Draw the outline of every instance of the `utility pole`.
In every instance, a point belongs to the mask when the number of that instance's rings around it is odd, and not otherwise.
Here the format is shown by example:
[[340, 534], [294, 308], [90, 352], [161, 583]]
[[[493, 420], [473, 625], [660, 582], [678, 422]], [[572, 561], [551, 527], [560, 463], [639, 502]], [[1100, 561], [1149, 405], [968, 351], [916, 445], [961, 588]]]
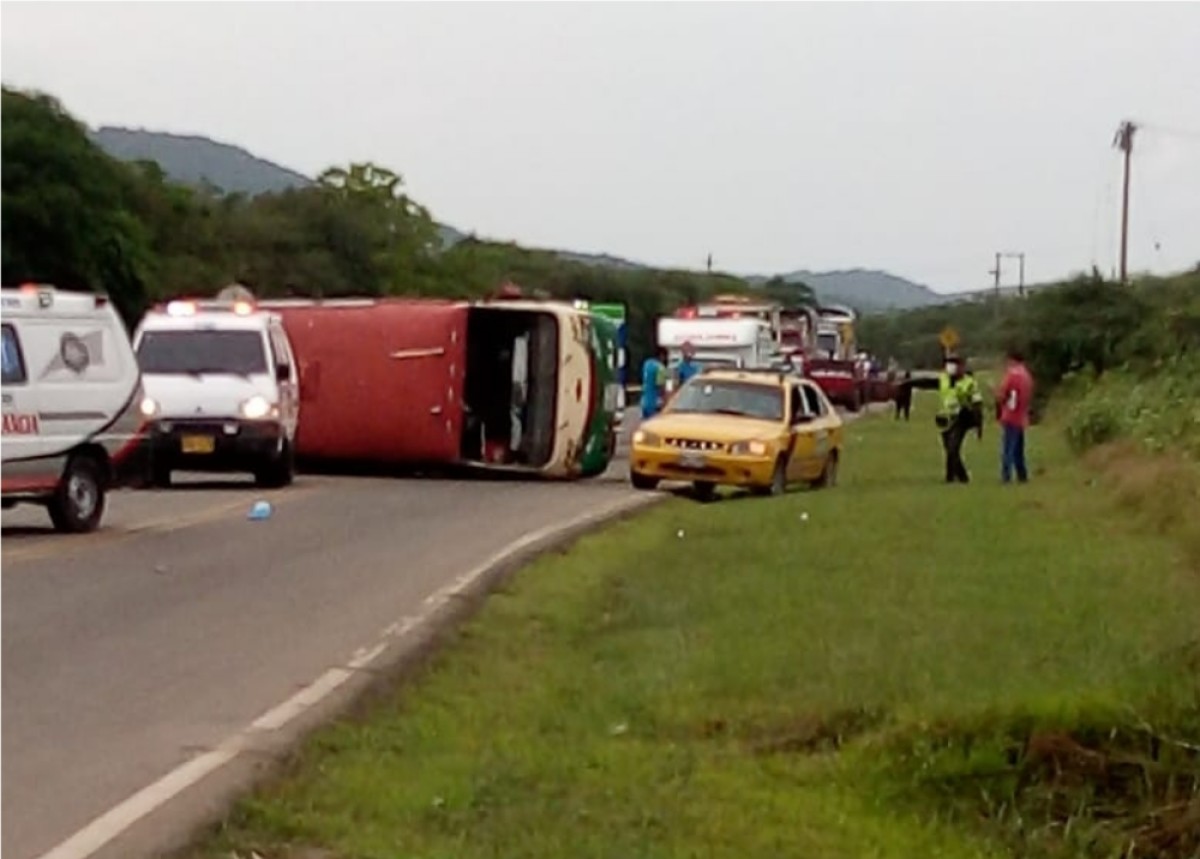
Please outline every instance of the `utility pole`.
[[707, 257], [707, 271], [710, 275], [712, 271], [712, 263], [713, 261], [711, 251]]
[[1019, 272], [1018, 295], [1024, 297], [1024, 286], [1025, 256], [1025, 252], [1010, 252], [1012, 251], [997, 255], [1004, 258], [1017, 259], [1019, 262]]
[[1121, 230], [1120, 261], [1120, 280], [1123, 284], [1128, 282], [1127, 258], [1131, 158], [1134, 135], [1137, 128], [1136, 124], [1129, 120], [1122, 122], [1114, 139], [1113, 145], [1122, 151], [1124, 156], [1124, 167]]
[[999, 252], [995, 252], [995, 264], [993, 269], [988, 272], [989, 274], [993, 275], [994, 281], [994, 289], [996, 297], [999, 298], [1000, 292], [1001, 264], [1001, 260], [1002, 254]]

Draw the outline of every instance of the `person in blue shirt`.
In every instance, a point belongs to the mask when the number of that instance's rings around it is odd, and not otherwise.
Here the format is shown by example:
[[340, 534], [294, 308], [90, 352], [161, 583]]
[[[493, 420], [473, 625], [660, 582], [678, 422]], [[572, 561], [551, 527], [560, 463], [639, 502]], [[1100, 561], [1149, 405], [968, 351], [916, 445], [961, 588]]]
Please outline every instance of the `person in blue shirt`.
[[682, 360], [677, 369], [678, 383], [680, 388], [691, 378], [701, 371], [701, 367], [695, 360], [695, 347], [690, 341], [684, 343], [682, 347]]
[[665, 393], [667, 374], [667, 363], [668, 357], [666, 348], [659, 347], [653, 355], [645, 360], [642, 367], [642, 388], [641, 409], [643, 419], [650, 418], [661, 409]]

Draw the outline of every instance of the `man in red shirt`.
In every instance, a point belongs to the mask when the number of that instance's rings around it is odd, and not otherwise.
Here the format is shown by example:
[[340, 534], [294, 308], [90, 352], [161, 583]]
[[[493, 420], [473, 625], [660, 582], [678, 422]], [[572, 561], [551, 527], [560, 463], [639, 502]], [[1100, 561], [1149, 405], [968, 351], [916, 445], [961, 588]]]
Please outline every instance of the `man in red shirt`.
[[1002, 430], [1002, 461], [1001, 476], [1004, 483], [1010, 483], [1014, 470], [1019, 483], [1027, 482], [1028, 476], [1025, 454], [1025, 433], [1028, 426], [1034, 385], [1032, 376], [1025, 365], [1020, 350], [1008, 349], [1006, 373], [997, 391], [997, 411]]

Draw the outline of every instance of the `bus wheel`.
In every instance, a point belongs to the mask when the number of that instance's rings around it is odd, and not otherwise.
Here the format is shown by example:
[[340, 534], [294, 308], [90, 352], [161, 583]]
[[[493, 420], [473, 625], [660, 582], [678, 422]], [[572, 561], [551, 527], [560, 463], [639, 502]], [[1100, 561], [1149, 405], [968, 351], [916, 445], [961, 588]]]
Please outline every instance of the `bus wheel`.
[[106, 501], [104, 483], [99, 465], [92, 456], [78, 455], [71, 459], [47, 507], [52, 523], [57, 531], [69, 533], [85, 533], [93, 531], [98, 527], [104, 512]]
[[656, 489], [659, 483], [659, 479], [634, 472], [631, 472], [631, 483], [634, 489], [647, 491]]

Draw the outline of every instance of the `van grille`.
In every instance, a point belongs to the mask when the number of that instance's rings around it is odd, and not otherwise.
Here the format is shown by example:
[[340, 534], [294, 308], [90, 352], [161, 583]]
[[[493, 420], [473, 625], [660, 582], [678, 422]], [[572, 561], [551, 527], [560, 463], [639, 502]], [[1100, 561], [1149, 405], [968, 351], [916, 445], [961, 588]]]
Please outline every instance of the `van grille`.
[[710, 441], [688, 439], [672, 438], [666, 438], [665, 442], [667, 446], [683, 450], [704, 451], [724, 451], [725, 445], [721, 443]]

